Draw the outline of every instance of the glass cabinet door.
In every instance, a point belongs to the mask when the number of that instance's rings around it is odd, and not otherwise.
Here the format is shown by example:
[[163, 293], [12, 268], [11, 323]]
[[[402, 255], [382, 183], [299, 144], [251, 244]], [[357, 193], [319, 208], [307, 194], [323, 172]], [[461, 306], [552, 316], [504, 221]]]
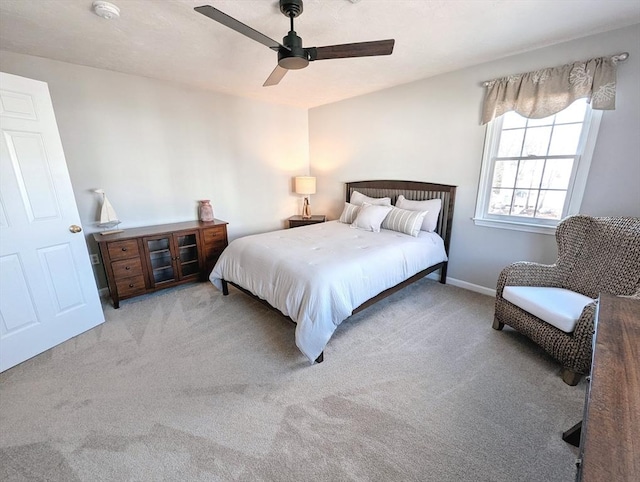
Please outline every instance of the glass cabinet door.
[[158, 238], [145, 239], [149, 255], [149, 259], [151, 266], [153, 282], [157, 286], [163, 283], [171, 282], [176, 280], [176, 274], [173, 259], [171, 240], [171, 236]]
[[198, 251], [197, 240], [197, 232], [188, 233], [176, 235], [177, 253], [180, 278], [199, 276], [200, 271]]

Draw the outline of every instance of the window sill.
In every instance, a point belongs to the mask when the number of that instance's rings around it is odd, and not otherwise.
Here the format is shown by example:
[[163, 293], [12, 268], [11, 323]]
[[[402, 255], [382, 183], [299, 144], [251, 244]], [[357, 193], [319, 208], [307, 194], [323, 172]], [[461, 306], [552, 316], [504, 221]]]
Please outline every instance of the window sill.
[[536, 233], [538, 234], [555, 235], [556, 230], [556, 226], [523, 223], [510, 221], [494, 220], [476, 218], [472, 218], [475, 224], [479, 226], [496, 228]]

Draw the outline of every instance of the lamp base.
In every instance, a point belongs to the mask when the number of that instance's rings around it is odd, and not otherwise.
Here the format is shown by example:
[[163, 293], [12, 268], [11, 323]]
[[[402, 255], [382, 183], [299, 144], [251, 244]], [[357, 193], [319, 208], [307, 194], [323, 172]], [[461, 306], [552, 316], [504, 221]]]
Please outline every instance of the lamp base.
[[305, 196], [303, 204], [302, 217], [304, 219], [309, 219], [312, 217], [311, 214], [309, 201], [307, 196], [306, 198]]

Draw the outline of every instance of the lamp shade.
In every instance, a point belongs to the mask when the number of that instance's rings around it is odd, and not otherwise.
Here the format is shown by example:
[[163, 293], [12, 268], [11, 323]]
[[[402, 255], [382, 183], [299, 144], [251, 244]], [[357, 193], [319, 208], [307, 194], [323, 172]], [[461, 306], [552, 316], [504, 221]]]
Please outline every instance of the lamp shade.
[[295, 178], [295, 193], [300, 194], [307, 195], [316, 193], [316, 178], [309, 176], [300, 176]]

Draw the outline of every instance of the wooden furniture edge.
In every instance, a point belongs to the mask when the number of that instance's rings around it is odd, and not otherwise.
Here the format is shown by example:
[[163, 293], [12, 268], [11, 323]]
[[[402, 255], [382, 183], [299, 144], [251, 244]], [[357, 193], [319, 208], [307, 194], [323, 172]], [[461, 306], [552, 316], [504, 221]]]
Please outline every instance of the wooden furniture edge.
[[592, 365], [589, 384], [585, 397], [585, 406], [580, 444], [580, 461], [576, 480], [585, 481], [615, 480], [626, 481], [636, 480], [640, 470], [640, 446], [637, 435], [640, 430], [640, 362], [638, 358], [640, 333], [640, 300], [603, 293], [599, 297], [593, 343]]

